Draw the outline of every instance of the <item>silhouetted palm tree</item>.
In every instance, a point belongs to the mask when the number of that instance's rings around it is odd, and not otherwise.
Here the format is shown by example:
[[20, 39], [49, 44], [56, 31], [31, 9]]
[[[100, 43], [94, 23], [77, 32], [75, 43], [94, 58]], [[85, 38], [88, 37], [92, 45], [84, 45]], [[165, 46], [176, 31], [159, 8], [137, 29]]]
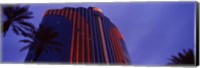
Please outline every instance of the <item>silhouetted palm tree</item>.
[[14, 32], [18, 35], [21, 33], [21, 34], [26, 33], [25, 30], [31, 30], [35, 28], [36, 27], [32, 26], [34, 25], [24, 20], [28, 19], [33, 18], [32, 14], [33, 14], [32, 12], [28, 11], [29, 6], [25, 6], [13, 5], [6, 5], [2, 7], [3, 9], [3, 15], [5, 20], [3, 22], [3, 26], [2, 24], [3, 29], [2, 31], [5, 37], [6, 32], [8, 31], [11, 26], [12, 26]]
[[58, 33], [54, 31], [54, 28], [46, 25], [40, 25], [39, 29], [38, 30], [33, 32], [32, 34], [27, 34], [23, 36], [30, 38], [32, 40], [26, 39], [20, 40], [20, 42], [29, 43], [29, 44], [21, 49], [19, 50], [22, 51], [28, 49], [30, 50], [28, 51], [34, 51], [35, 55], [34, 59], [31, 61], [37, 61], [39, 56], [40, 56], [43, 51], [48, 52], [48, 49], [53, 50], [59, 51], [59, 46], [56, 47], [55, 45], [52, 49], [52, 47], [48, 47], [48, 44], [59, 45], [59, 43], [52, 40], [54, 40], [57, 36], [58, 38]]
[[187, 52], [184, 48], [183, 53], [178, 53], [178, 56], [175, 56], [173, 55], [170, 60], [171, 60], [171, 62], [167, 64], [170, 65], [194, 65], [195, 64], [195, 60], [194, 57], [195, 59], [193, 52], [193, 50], [192, 49], [188, 49]]

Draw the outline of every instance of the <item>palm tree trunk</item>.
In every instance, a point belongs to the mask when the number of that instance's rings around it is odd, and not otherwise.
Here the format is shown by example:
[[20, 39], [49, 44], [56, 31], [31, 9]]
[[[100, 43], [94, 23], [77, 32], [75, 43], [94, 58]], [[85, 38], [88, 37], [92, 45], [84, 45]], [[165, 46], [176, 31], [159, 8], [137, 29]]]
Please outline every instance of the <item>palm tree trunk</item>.
[[13, 20], [10, 19], [6, 20], [3, 24], [3, 32], [2, 32], [4, 36], [5, 36], [5, 35], [9, 28], [12, 23], [12, 21]]
[[33, 62], [37, 61], [43, 50], [43, 45], [39, 45], [39, 47], [36, 51], [35, 58], [34, 56]]

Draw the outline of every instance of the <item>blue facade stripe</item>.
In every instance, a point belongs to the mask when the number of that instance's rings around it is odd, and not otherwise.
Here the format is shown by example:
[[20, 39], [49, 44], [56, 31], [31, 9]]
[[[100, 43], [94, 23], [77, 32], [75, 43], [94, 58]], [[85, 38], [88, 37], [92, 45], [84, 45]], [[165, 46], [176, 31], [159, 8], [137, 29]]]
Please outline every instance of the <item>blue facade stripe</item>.
[[88, 18], [91, 29], [90, 28], [91, 33], [91, 37], [92, 41], [91, 39], [92, 43], [91, 41], [92, 45], [93, 55], [93, 60], [94, 64], [98, 62], [98, 60], [95, 60], [99, 58], [95, 56], [97, 56], [96, 49], [96, 45], [95, 41], [96, 43], [95, 39], [95, 35], [94, 30], [96, 30], [91, 28], [94, 28], [93, 23], [92, 16], [91, 18], [92, 12], [90, 11], [88, 11], [89, 15], [88, 13], [89, 18]]
[[105, 33], [104, 31], [106, 43], [107, 47], [109, 60], [112, 65], [114, 62], [114, 58], [113, 60], [114, 57], [112, 53], [114, 52], [112, 50], [111, 47], [112, 49], [111, 44], [112, 46], [110, 39], [109, 41], [110, 36], [109, 38], [110, 33], [109, 35], [110, 28], [109, 30], [108, 26], [109, 28], [108, 24], [111, 22], [108, 22], [104, 19], [106, 18], [102, 18], [103, 23], [102, 23], [104, 27], [104, 29]]
[[99, 52], [100, 54], [99, 46], [98, 41], [99, 43], [98, 39], [97, 35], [98, 36], [96, 23], [96, 19], [94, 17], [94, 12], [90, 11], [91, 13], [91, 18], [90, 18], [92, 21], [92, 26], [94, 27], [91, 27], [95, 30], [93, 30], [94, 34], [93, 32], [95, 43], [94, 41], [95, 45], [94, 44], [95, 49], [94, 47], [95, 53], [95, 57], [98, 57], [95, 59], [96, 63], [100, 63], [100, 59]]

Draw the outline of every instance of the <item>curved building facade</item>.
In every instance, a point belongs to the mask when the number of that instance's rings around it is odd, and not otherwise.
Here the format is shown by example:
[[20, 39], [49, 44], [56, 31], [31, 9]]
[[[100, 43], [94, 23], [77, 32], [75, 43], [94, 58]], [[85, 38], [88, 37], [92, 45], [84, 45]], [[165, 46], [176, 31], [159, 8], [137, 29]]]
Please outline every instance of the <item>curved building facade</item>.
[[[59, 33], [59, 37], [54, 40], [57, 41], [62, 44], [58, 46], [61, 50], [61, 52], [56, 52], [46, 53], [44, 50], [38, 59], [37, 61], [54, 62], [65, 62], [73, 64], [130, 64], [130, 61], [123, 37], [116, 26], [103, 14], [102, 10], [99, 9], [94, 7], [85, 8], [81, 7], [76, 8], [68, 7], [64, 7], [66, 8], [58, 9], [51, 9], [45, 12], [43, 19], [41, 24], [49, 25], [55, 27], [55, 31]], [[29, 61], [34, 58], [34, 54], [30, 53], [30, 50], [25, 61]], [[49, 44], [45, 44], [49, 47], [54, 47], [56, 46]]]

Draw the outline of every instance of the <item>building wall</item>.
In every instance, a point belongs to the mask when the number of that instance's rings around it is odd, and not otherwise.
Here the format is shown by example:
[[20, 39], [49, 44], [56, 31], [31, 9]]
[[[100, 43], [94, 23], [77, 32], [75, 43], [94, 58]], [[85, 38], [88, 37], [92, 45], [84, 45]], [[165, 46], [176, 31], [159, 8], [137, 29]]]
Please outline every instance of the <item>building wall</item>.
[[[55, 41], [59, 41], [62, 45], [58, 46], [60, 47], [62, 51], [60, 52], [56, 52], [46, 53], [44, 50], [42, 54], [39, 58], [38, 61], [46, 61], [50, 62], [50, 61], [54, 62], [56, 61], [60, 62], [75, 63], [82, 64], [80, 63], [100, 64], [128, 64], [130, 63], [128, 55], [125, 44], [124, 39], [117, 28], [103, 13], [96, 11], [95, 11], [90, 8], [85, 8], [81, 7], [77, 8], [65, 7], [67, 8], [59, 9], [51, 9], [45, 12], [42, 23], [41, 24], [49, 25], [57, 28], [54, 30], [59, 33], [59, 37], [55, 39]], [[50, 47], [54, 47], [54, 45], [48, 44], [46, 44]], [[27, 58], [31, 59], [31, 58], [27, 56]]]

